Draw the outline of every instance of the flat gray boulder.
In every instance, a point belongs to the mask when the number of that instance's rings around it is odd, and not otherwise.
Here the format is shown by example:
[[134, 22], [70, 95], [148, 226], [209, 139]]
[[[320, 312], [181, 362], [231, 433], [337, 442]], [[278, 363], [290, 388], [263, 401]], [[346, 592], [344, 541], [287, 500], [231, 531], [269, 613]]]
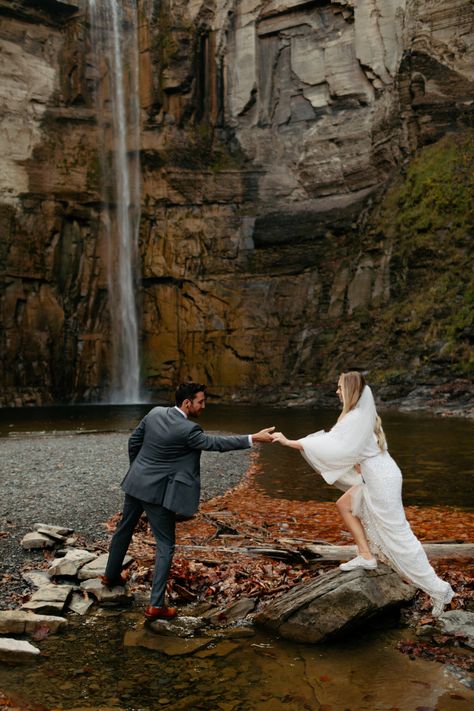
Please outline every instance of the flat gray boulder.
[[90, 598], [86, 593], [82, 594], [81, 592], [73, 592], [70, 600], [68, 603], [68, 608], [73, 612], [80, 615], [86, 615], [94, 603], [94, 599]]
[[474, 650], [474, 612], [462, 610], [448, 610], [438, 618], [437, 622], [442, 631], [446, 634], [463, 637], [463, 643]]
[[89, 595], [93, 595], [99, 603], [106, 604], [112, 603], [119, 604], [131, 602], [134, 597], [125, 587], [120, 585], [110, 588], [103, 585], [98, 578], [84, 580], [79, 587]]
[[3, 661], [20, 662], [29, 661], [40, 654], [40, 650], [36, 647], [27, 641], [8, 638], [0, 638], [0, 660]]
[[51, 580], [49, 575], [47, 571], [43, 570], [33, 570], [22, 574], [22, 578], [28, 583], [36, 588], [40, 588], [51, 584]]
[[31, 596], [30, 600], [22, 605], [22, 609], [36, 612], [44, 614], [61, 614], [72, 591], [73, 587], [70, 585], [55, 585], [51, 583], [41, 587]]
[[339, 570], [330, 571], [313, 580], [300, 584], [269, 603], [253, 618], [256, 623], [276, 631], [285, 638], [301, 642], [317, 643], [338, 635], [357, 626], [385, 610], [408, 601], [415, 595], [415, 588], [402, 581], [399, 576], [385, 565], [380, 565], [373, 572], [360, 569], [345, 573]]
[[[82, 566], [78, 571], [77, 576], [79, 580], [85, 580], [98, 577], [105, 574], [105, 571], [108, 559], [108, 553], [104, 553]], [[123, 564], [124, 567], [130, 564], [133, 560], [132, 556], [126, 555]]]
[[21, 545], [23, 549], [27, 550], [32, 549], [53, 548], [57, 542], [47, 535], [36, 531], [25, 534], [21, 541]]
[[49, 524], [41, 523], [35, 523], [33, 527], [37, 531], [41, 530], [43, 532], [53, 536], [58, 536], [63, 538], [73, 533], [73, 529], [66, 527], [58, 526]]
[[166, 636], [171, 636], [184, 638], [194, 636], [195, 633], [203, 627], [205, 623], [201, 617], [195, 617], [178, 615], [179, 616], [171, 620], [156, 620], [150, 623], [147, 623], [148, 629], [151, 629], [154, 633]]
[[73, 549], [66, 551], [65, 555], [54, 559], [49, 567], [48, 572], [51, 577], [56, 576], [64, 576], [73, 577], [77, 575], [79, 569], [84, 565], [97, 558], [97, 554], [81, 549]]
[[35, 524], [35, 530], [39, 533], [46, 535], [53, 539], [59, 543], [64, 543], [69, 534], [73, 533], [72, 529], [56, 526], [44, 524]]
[[136, 630], [130, 630], [126, 631], [123, 642], [125, 647], [143, 647], [160, 652], [170, 657], [191, 655], [198, 651], [207, 647], [211, 644], [212, 640], [198, 637], [188, 638], [172, 637], [159, 635], [144, 628]]
[[68, 624], [67, 620], [58, 616], [43, 615], [21, 610], [8, 610], [4, 611], [0, 611], [0, 634], [30, 634], [47, 627], [51, 634], [66, 628]]

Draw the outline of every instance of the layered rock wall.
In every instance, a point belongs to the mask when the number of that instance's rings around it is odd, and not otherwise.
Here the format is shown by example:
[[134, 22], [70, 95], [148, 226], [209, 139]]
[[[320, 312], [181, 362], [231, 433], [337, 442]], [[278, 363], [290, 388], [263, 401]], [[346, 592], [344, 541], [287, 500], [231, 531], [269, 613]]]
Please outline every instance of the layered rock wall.
[[[386, 384], [388, 361], [406, 384], [417, 373], [434, 382], [465, 374], [465, 349], [452, 346], [443, 368], [430, 369], [430, 359], [444, 347], [438, 336], [427, 340], [428, 321], [411, 334], [410, 348], [386, 339], [394, 324], [384, 316], [410, 301], [416, 282], [410, 281], [414, 263], [399, 248], [400, 233], [388, 228], [398, 219], [393, 200], [375, 214], [388, 182], [406, 169], [415, 152], [451, 133], [461, 134], [472, 125], [474, 11], [469, 0], [271, 0], [140, 0], [140, 98], [142, 110], [141, 337], [144, 383], [152, 390], [163, 394], [185, 376], [208, 381], [215, 396], [276, 399], [306, 392], [308, 382], [329, 382], [341, 368], [361, 367]], [[3, 370], [4, 404], [102, 398], [110, 379], [110, 336], [105, 249], [99, 226], [103, 212], [96, 147], [97, 133], [91, 90], [100, 79], [91, 59], [83, 4], [50, 1], [42, 3], [42, 16], [26, 1], [15, 14], [2, 2], [3, 74], [8, 78], [0, 100], [10, 128], [2, 174], [1, 208], [7, 237], [2, 248]]]

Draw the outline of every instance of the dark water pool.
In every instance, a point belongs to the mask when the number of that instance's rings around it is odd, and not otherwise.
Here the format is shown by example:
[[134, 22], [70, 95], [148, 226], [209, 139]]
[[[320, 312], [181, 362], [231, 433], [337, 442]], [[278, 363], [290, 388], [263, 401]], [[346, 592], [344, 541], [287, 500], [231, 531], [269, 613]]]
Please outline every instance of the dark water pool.
[[[474, 426], [472, 421], [459, 418], [441, 418], [424, 414], [387, 412], [382, 415], [390, 451], [402, 470], [404, 478], [404, 501], [406, 505], [443, 505], [472, 510], [474, 504], [472, 481], [474, 472]], [[19, 436], [29, 433], [79, 431], [131, 430], [150, 409], [151, 405], [115, 406], [102, 405], [65, 407], [10, 409], [0, 409], [0, 436]], [[337, 410], [311, 410], [300, 408], [281, 408], [208, 405], [200, 420], [203, 428], [241, 433], [256, 431], [265, 426], [274, 425], [292, 439], [322, 429], [329, 429], [337, 418]], [[335, 500], [339, 494], [310, 469], [299, 453], [276, 445], [266, 445], [261, 448], [262, 473], [259, 478], [260, 483], [270, 496], [304, 500], [328, 501]]]

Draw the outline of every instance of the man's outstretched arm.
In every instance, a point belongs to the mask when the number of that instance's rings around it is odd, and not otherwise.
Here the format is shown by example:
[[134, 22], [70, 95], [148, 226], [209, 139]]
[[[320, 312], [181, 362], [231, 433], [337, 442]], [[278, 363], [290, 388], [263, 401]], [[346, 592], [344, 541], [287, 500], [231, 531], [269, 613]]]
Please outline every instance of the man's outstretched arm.
[[249, 435], [231, 435], [227, 436], [215, 435], [208, 435], [196, 424], [188, 435], [188, 444], [192, 449], [196, 449], [208, 451], [218, 451], [223, 452], [238, 449], [244, 449], [250, 447], [252, 443], [259, 442], [271, 442], [271, 434], [275, 428], [273, 427], [263, 429], [256, 433]]

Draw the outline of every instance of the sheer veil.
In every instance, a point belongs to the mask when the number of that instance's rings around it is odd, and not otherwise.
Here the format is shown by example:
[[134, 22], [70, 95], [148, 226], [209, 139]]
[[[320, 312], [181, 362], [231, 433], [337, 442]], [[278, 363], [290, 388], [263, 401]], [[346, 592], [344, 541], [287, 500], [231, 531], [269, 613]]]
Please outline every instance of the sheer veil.
[[354, 469], [354, 464], [358, 463], [362, 457], [362, 453], [369, 448], [373, 448], [374, 438], [374, 428], [377, 414], [374, 399], [370, 387], [366, 384], [356, 406], [351, 410], [328, 432], [322, 430], [307, 436], [299, 440], [303, 447], [302, 454], [311, 467], [320, 473], [328, 484], [333, 484], [344, 490], [355, 484], [360, 483], [361, 478]]

